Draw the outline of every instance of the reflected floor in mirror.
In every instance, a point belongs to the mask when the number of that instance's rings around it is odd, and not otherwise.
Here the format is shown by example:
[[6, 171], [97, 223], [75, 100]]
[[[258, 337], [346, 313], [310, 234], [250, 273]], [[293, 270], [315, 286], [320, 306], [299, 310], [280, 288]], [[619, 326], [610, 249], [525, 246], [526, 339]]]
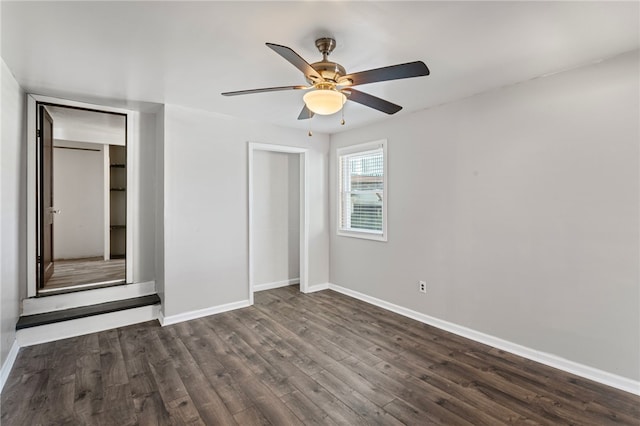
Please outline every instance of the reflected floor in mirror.
[[91, 258], [64, 260], [57, 260], [54, 264], [54, 273], [45, 285], [44, 290], [61, 289], [74, 286], [86, 284], [107, 282], [117, 280], [125, 280], [125, 259], [114, 259], [105, 261], [101, 258], [95, 257]]

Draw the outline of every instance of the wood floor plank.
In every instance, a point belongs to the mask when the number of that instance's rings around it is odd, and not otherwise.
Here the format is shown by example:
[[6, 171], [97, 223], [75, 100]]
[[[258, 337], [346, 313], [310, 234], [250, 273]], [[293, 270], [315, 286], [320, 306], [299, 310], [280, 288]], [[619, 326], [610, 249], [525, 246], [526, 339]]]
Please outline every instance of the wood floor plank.
[[254, 405], [269, 422], [274, 425], [296, 425], [301, 423], [301, 419], [296, 416], [270, 389], [269, 387], [256, 377], [249, 377], [240, 383], [241, 387], [254, 403]]
[[[430, 363], [422, 364], [419, 359], [409, 359], [380, 347], [375, 348], [376, 353], [392, 366], [398, 370], [397, 374], [405, 380], [410, 376], [424, 382], [423, 386], [426, 392], [434, 388], [456, 398], [465, 401], [476, 409], [482, 412], [488, 413], [498, 421], [496, 422], [526, 424], [529, 420], [521, 415], [499, 404], [479, 391], [473, 386], [464, 386], [433, 373], [428, 367]], [[393, 404], [396, 409], [404, 410], [402, 401]]]
[[106, 387], [104, 391], [104, 404], [103, 409], [96, 417], [97, 419], [96, 424], [132, 426], [137, 424], [137, 420], [134, 403], [131, 397], [131, 391], [129, 383], [117, 384]]
[[288, 342], [274, 330], [269, 327], [264, 318], [258, 310], [245, 310], [242, 315], [238, 313], [235, 317], [239, 322], [265, 337], [270, 342], [268, 343], [281, 354], [286, 357], [289, 361], [306, 374], [312, 375], [317, 373], [323, 369], [314, 359], [299, 351]]
[[[342, 322], [337, 322], [329, 317], [316, 310], [312, 311], [313, 307], [303, 302], [295, 304], [291, 304], [290, 299], [280, 304], [279, 312], [288, 318], [293, 321], [297, 320], [300, 324], [303, 324], [317, 334], [322, 336], [329, 342], [337, 346], [351, 355], [370, 365], [374, 365], [382, 361], [372, 353], [365, 350], [372, 344], [365, 338], [344, 326]], [[297, 315], [302, 307], [302, 316]]]
[[516, 424], [523, 425], [640, 425], [640, 397], [633, 395], [534, 362], [403, 317], [333, 291], [302, 294], [293, 286], [256, 293], [254, 306], [164, 327], [153, 321], [21, 349], [1, 395], [0, 420], [3, 426], [46, 425], [181, 425], [185, 424], [262, 425], [421, 425], [425, 424], [486, 425]]
[[334, 362], [327, 365], [326, 369], [329, 373], [338, 378], [343, 382], [378, 406], [383, 406], [396, 398], [393, 394], [379, 384], [375, 382], [375, 378], [352, 369], [340, 362]]
[[[21, 348], [12, 369], [12, 373], [18, 376], [29, 373], [32, 373], [40, 371], [50, 367], [54, 360], [53, 354], [54, 350], [55, 342], [53, 342]], [[75, 366], [71, 367], [68, 367], [74, 370]], [[7, 389], [6, 384], [4, 389]]]
[[366, 424], [365, 419], [361, 416], [313, 379], [303, 376], [294, 376], [290, 380], [296, 388], [304, 395], [311, 399], [315, 405], [328, 414], [328, 415], [335, 423], [345, 425], [362, 425]]
[[45, 289], [60, 289], [71, 286], [92, 283], [96, 283], [115, 280], [125, 280], [126, 264], [125, 259], [113, 259], [105, 261], [101, 258], [83, 258], [81, 259], [55, 260], [54, 264], [54, 273], [45, 285]]
[[113, 329], [98, 334], [100, 349], [100, 358], [103, 383], [105, 387], [115, 386], [128, 384], [128, 377], [123, 357], [119, 338], [117, 330]]
[[295, 391], [281, 398], [287, 407], [306, 425], [329, 425], [327, 426], [337, 425], [327, 413], [319, 407], [308, 397], [304, 394], [298, 391]]
[[341, 360], [351, 355], [349, 353], [335, 344], [328, 338], [318, 333], [307, 324], [300, 321], [301, 315], [291, 315], [287, 313], [287, 309], [282, 309], [283, 302], [276, 303], [272, 301], [265, 301], [262, 299], [268, 296], [263, 293], [260, 298], [257, 295], [255, 306], [276, 320], [279, 324], [283, 325], [291, 331], [295, 336], [302, 337], [314, 347], [326, 354], [334, 360]]
[[[428, 407], [428, 411], [439, 424], [464, 424], [471, 425], [474, 423], [466, 419], [468, 418], [461, 412], [466, 404], [463, 402], [426, 391], [407, 380], [401, 381], [399, 376], [384, 374], [383, 370], [389, 367], [389, 364], [383, 362], [379, 365], [372, 367], [360, 362], [354, 358], [350, 358], [345, 360], [346, 367], [360, 372], [360, 375], [366, 376], [369, 381], [379, 388], [383, 389], [395, 397], [399, 397], [408, 402], [419, 407]], [[481, 415], [474, 420], [478, 421], [482, 420], [481, 424], [486, 424]]]
[[183, 425], [184, 424], [205, 426], [206, 424], [201, 417], [193, 402], [189, 396], [187, 395], [168, 402], [164, 401], [171, 418], [173, 424]]
[[269, 426], [273, 424], [256, 408], [252, 406], [234, 415], [234, 418], [239, 425]]
[[606, 405], [617, 412], [630, 414], [633, 418], [640, 419], [640, 404], [636, 403], [626, 392], [610, 387], [606, 393], [602, 393], [602, 385], [557, 369], [548, 367], [541, 371], [539, 364], [507, 352], [494, 348], [485, 354], [489, 361], [502, 365], [508, 365], [511, 370], [520, 371], [527, 374], [531, 377], [544, 377], [547, 389], [553, 389], [556, 394], [576, 404], [583, 404], [589, 401], [593, 402], [606, 400]]
[[104, 392], [102, 382], [102, 376], [99, 352], [81, 355], [76, 362], [75, 386], [74, 411], [80, 422], [87, 424], [95, 423], [95, 419], [104, 408]]
[[171, 425], [172, 423], [170, 415], [163, 402], [161, 397], [158, 392], [151, 392], [133, 398], [133, 403], [138, 423], [141, 426], [160, 426]]
[[71, 424], [75, 422], [74, 413], [74, 404], [75, 374], [63, 376], [50, 377], [46, 389], [46, 394], [48, 399], [47, 403], [33, 424], [45, 424], [49, 423], [60, 424]]
[[69, 363], [67, 359], [74, 359], [77, 353], [78, 343], [81, 339], [75, 338], [52, 342], [53, 352], [48, 369], [49, 372], [46, 385], [43, 390], [43, 394], [46, 398], [46, 402], [38, 414], [33, 420], [34, 424], [45, 423], [68, 424], [74, 422], [75, 372], [76, 368], [75, 363]]
[[[249, 399], [239, 388], [232, 375], [222, 368], [216, 363], [198, 363], [199, 368], [203, 377], [205, 377], [212, 388], [218, 396], [213, 398], [220, 400], [224, 405], [224, 409], [232, 415], [245, 410], [253, 405]], [[192, 396], [192, 390], [188, 387], [189, 392]], [[195, 401], [199, 398], [193, 397]], [[184, 369], [179, 369], [180, 373]]]
[[133, 398], [142, 398], [153, 393], [157, 393], [157, 385], [152, 376], [152, 374], [146, 353], [148, 345], [146, 341], [150, 332], [149, 328], [145, 327], [130, 326], [118, 330], [118, 334], [121, 345], [122, 354]]
[[324, 370], [313, 377], [315, 381], [326, 389], [362, 418], [366, 424], [373, 425], [398, 425], [402, 424], [398, 419], [392, 416], [381, 407], [375, 404], [358, 392], [334, 376]]
[[[287, 381], [286, 374], [280, 371], [268, 362], [248, 343], [241, 337], [244, 334], [242, 329], [236, 328], [228, 321], [228, 317], [221, 316], [217, 324], [217, 332], [221, 338], [225, 340], [232, 347], [236, 354], [243, 362], [246, 368], [253, 372], [254, 375], [260, 378], [263, 383], [267, 384], [271, 391], [278, 397], [289, 393], [294, 390]], [[253, 343], [259, 346], [261, 343]]]
[[287, 341], [276, 329], [271, 327], [267, 318], [259, 311], [255, 309], [246, 309], [241, 312], [232, 312], [238, 321], [266, 338], [277, 351], [285, 356], [297, 367], [306, 374], [311, 375], [315, 374], [323, 370], [322, 366], [317, 363], [313, 358], [298, 350]]
[[171, 425], [171, 417], [161, 398], [146, 355], [147, 347], [147, 340], [150, 333], [156, 328], [155, 324], [146, 323], [120, 328], [118, 335], [120, 340], [123, 358], [127, 372], [134, 411], [139, 425]]
[[155, 365], [151, 364], [151, 371], [158, 386], [158, 391], [172, 419], [180, 422], [185, 421], [193, 422], [198, 420], [201, 421], [199, 414], [192, 401], [180, 376], [171, 363], [166, 362]]
[[[435, 408], [434, 404], [447, 410], [457, 416], [475, 425], [500, 425], [506, 423], [497, 418], [492, 410], [486, 411], [480, 410], [467, 398], [461, 399], [442, 389], [430, 383], [426, 383], [409, 374], [405, 374], [402, 370], [397, 369], [394, 365], [385, 361], [374, 367], [383, 374], [400, 383], [405, 388], [395, 393], [405, 401], [416, 407], [426, 407], [430, 406]], [[430, 411], [438, 412], [435, 409]]]
[[42, 404], [43, 398], [40, 396], [43, 390], [46, 389], [49, 372], [47, 369], [38, 371], [26, 373], [21, 376], [20, 380], [6, 396], [3, 389], [2, 407], [1, 405], [2, 413], [1, 417], [3, 425], [9, 424], [14, 425], [20, 425], [35, 424], [35, 418], [40, 417], [40, 411], [43, 409]]
[[228, 409], [214, 388], [208, 380], [206, 376], [178, 335], [175, 328], [171, 327], [166, 329], [166, 333], [160, 334], [160, 340], [167, 348], [171, 356], [172, 363], [187, 391], [191, 400], [195, 406], [205, 424], [226, 424], [231, 425], [235, 424], [232, 414]]

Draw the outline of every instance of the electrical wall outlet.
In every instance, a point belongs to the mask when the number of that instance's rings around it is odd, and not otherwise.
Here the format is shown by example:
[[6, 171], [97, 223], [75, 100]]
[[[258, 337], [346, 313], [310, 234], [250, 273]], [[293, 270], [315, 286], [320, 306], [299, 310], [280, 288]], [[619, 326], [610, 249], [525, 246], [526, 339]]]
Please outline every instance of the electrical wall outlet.
[[426, 281], [419, 281], [419, 291], [423, 293], [426, 293], [426, 288], [427, 284]]

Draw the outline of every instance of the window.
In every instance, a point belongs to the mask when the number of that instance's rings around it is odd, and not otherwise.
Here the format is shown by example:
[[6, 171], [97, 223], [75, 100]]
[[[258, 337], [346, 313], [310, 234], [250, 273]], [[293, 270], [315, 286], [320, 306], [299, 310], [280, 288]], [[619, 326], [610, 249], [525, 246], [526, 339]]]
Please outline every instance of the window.
[[339, 184], [338, 221], [338, 235], [386, 241], [387, 237], [386, 214], [387, 177], [386, 166], [386, 140], [374, 142], [338, 149], [338, 180]]

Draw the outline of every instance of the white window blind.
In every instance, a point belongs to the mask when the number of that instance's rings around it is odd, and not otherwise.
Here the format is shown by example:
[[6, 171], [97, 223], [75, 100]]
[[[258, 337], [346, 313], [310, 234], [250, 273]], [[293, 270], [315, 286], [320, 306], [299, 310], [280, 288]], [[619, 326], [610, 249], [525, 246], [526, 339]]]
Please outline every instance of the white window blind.
[[372, 149], [371, 144], [367, 144], [363, 150], [357, 150], [357, 147], [351, 148], [349, 152], [344, 154], [339, 154], [339, 175], [340, 189], [339, 212], [339, 231], [346, 232], [355, 232], [372, 236], [383, 236], [385, 231], [385, 155], [384, 144], [380, 143]]

